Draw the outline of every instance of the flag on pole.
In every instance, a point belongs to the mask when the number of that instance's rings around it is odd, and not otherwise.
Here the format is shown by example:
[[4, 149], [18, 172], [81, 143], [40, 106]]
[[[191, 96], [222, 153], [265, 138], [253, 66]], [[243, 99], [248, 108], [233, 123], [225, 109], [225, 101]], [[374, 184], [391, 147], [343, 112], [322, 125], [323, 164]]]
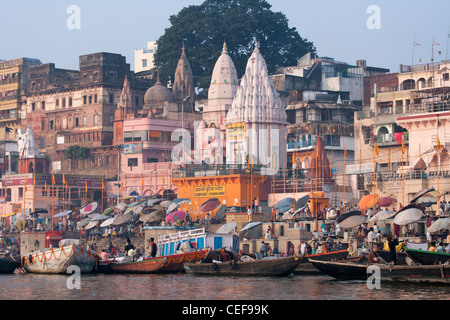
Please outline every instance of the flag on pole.
[[54, 174], [52, 174], [52, 185], [55, 185], [56, 183]]
[[104, 180], [102, 178], [102, 191], [104, 188]]
[[24, 191], [26, 192], [27, 191], [27, 187], [28, 181], [27, 176], [25, 176]]
[[47, 182], [45, 181], [44, 189], [45, 193], [46, 195], [47, 193]]
[[87, 179], [86, 181], [85, 179], [85, 190], [87, 194], [88, 188]]
[[437, 137], [437, 147], [436, 145], [437, 150], [440, 150], [441, 149], [441, 145], [438, 134]]
[[374, 146], [374, 151], [377, 156], [379, 156], [379, 151], [380, 151], [375, 141]]
[[345, 146], [344, 147], [344, 158], [347, 158], [348, 154]]
[[144, 182], [143, 175], [141, 175], [141, 185], [143, 189], [144, 187]]
[[406, 153], [405, 152], [405, 149], [404, 142], [402, 139], [402, 154]]

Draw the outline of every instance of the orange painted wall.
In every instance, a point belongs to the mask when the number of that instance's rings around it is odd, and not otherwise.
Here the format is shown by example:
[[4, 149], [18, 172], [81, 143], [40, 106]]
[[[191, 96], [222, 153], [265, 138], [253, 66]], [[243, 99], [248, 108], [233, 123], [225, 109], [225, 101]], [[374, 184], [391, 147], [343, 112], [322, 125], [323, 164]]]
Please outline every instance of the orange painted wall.
[[[222, 204], [229, 206], [244, 206], [246, 207], [252, 203], [251, 199], [258, 198], [261, 200], [267, 200], [268, 192], [269, 188], [265, 187], [270, 181], [264, 176], [244, 174], [245, 175], [236, 175], [216, 176], [200, 177], [181, 179], [173, 179], [172, 183], [178, 187], [178, 198], [187, 198], [191, 200], [191, 204], [185, 204], [180, 209], [184, 211], [188, 210], [191, 217], [195, 220], [197, 217], [203, 219], [207, 213], [200, 213], [200, 207], [206, 201], [211, 198], [216, 198], [220, 200]], [[215, 216], [215, 211], [211, 214], [211, 218]]]

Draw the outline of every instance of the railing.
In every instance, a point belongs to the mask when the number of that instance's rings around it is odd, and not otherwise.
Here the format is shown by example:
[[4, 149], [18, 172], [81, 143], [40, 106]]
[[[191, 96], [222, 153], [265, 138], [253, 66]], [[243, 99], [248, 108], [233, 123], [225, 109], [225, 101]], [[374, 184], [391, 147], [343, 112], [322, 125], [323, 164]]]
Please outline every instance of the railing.
[[[394, 145], [401, 144], [395, 138], [398, 133], [394, 133], [392, 134], [383, 134], [377, 135], [375, 139], [376, 143], [380, 146], [385, 145]], [[404, 143], [408, 143], [409, 141], [409, 134], [402, 134], [403, 141]]]

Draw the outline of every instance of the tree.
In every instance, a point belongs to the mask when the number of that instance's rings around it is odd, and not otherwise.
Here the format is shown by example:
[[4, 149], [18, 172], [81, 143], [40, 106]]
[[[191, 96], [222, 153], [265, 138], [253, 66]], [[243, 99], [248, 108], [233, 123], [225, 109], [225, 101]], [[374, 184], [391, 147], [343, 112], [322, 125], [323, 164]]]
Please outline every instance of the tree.
[[207, 0], [200, 5], [191, 6], [184, 8], [176, 15], [171, 16], [169, 20], [171, 25], [158, 40], [158, 48], [155, 58], [155, 64], [161, 68], [160, 75], [162, 80], [172, 79], [181, 53], [181, 49], [184, 41], [187, 56], [190, 62], [194, 77], [194, 85], [202, 97], [206, 97], [214, 65], [221, 53], [223, 42], [226, 41], [229, 54], [235, 64], [239, 79], [244, 73], [247, 62], [254, 49], [255, 39], [258, 41], [261, 52], [266, 61], [269, 73], [273, 74], [277, 68], [296, 64], [297, 59], [309, 52], [315, 52], [316, 50], [313, 44], [300, 36], [296, 29], [288, 27], [288, 20], [283, 13], [271, 11], [271, 5], [265, 0]]
[[89, 148], [83, 147], [77, 146], [79, 145], [73, 145], [75, 146], [71, 146], [66, 150], [64, 150], [64, 155], [66, 159], [85, 159], [89, 157], [90, 153]]

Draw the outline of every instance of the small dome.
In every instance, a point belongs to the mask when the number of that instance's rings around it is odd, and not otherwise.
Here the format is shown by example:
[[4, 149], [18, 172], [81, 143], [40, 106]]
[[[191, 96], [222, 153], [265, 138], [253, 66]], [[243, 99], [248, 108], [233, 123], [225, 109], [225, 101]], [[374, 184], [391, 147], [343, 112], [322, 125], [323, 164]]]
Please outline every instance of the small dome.
[[146, 92], [144, 96], [144, 104], [145, 102], [144, 108], [147, 106], [155, 106], [162, 105], [166, 102], [173, 102], [174, 100], [172, 93], [168, 88], [163, 85], [162, 84], [158, 79], [154, 86], [149, 88]]

